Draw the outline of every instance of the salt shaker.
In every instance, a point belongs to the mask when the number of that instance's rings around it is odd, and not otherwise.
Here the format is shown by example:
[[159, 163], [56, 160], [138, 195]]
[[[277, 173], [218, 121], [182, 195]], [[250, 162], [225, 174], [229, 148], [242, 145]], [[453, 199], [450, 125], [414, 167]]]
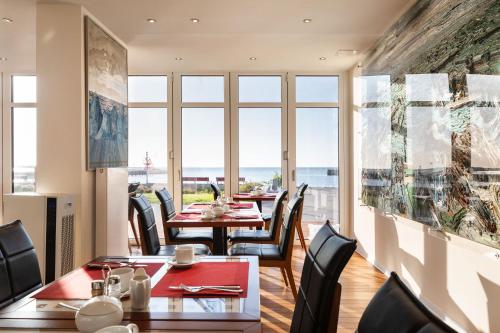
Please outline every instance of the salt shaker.
[[130, 294], [132, 306], [132, 309], [139, 310], [147, 309], [149, 305], [151, 294], [151, 280], [149, 276], [145, 272], [144, 268], [139, 268], [135, 271], [133, 279], [130, 282]]
[[106, 291], [108, 291], [107, 295], [120, 299], [121, 287], [121, 281], [120, 276], [116, 275], [110, 275], [108, 279], [108, 287], [107, 285], [108, 290]]

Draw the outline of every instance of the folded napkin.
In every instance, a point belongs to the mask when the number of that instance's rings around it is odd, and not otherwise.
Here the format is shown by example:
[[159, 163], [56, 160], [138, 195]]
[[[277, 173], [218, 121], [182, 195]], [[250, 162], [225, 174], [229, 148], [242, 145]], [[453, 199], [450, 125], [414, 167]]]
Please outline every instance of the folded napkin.
[[255, 219], [259, 218], [259, 215], [257, 214], [235, 214], [231, 215], [228, 215], [229, 217], [237, 219]]

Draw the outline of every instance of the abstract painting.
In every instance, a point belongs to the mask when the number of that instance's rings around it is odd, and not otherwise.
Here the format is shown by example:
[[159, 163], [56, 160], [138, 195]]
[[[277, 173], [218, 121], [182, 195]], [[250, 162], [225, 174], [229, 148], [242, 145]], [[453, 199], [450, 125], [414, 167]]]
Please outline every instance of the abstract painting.
[[128, 163], [128, 131], [127, 84], [128, 80], [127, 49], [119, 43], [88, 17], [85, 17], [86, 64], [87, 102], [87, 169], [92, 170], [99, 168], [126, 167]]
[[356, 78], [357, 102], [360, 116], [361, 156], [361, 200], [366, 204], [496, 248], [500, 248], [500, 11], [500, 2], [495, 0], [423, 0], [417, 2], [382, 38], [362, 63], [361, 75]]

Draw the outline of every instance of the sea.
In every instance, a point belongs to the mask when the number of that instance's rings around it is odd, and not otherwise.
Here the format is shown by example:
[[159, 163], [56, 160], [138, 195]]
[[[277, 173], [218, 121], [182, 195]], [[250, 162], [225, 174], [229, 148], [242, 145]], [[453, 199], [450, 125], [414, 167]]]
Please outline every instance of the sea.
[[[328, 188], [338, 188], [338, 175], [337, 168], [315, 167], [298, 167], [296, 173], [297, 184], [306, 183], [311, 187]], [[240, 168], [240, 177], [244, 177], [246, 182], [263, 182], [270, 181], [276, 173], [280, 174], [282, 169], [275, 167], [248, 167], [246, 168]], [[187, 167], [183, 169], [183, 177], [209, 177], [210, 181], [216, 182], [216, 177], [224, 177], [224, 168], [205, 168]], [[151, 171], [148, 176], [148, 183], [161, 184], [167, 183], [167, 170], [156, 169]], [[129, 182], [135, 182], [146, 183], [146, 175], [143, 169], [137, 168], [129, 168]]]

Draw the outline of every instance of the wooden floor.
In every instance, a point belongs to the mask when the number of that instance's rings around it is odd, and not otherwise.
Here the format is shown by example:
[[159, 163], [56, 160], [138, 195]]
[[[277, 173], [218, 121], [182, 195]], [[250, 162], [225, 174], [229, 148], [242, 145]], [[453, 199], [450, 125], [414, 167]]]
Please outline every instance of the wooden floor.
[[[340, 277], [342, 288], [338, 333], [354, 332], [356, 328], [362, 313], [370, 300], [386, 279], [384, 275], [355, 252]], [[260, 268], [261, 304], [261, 312], [263, 328], [263, 332], [288, 332], [295, 305], [291, 289], [286, 287], [278, 268]], [[296, 285], [299, 286], [305, 252], [300, 248], [299, 240], [295, 240], [292, 264]], [[308, 233], [317, 228], [303, 228], [307, 239]], [[140, 249], [134, 246], [133, 255], [140, 255]]]

